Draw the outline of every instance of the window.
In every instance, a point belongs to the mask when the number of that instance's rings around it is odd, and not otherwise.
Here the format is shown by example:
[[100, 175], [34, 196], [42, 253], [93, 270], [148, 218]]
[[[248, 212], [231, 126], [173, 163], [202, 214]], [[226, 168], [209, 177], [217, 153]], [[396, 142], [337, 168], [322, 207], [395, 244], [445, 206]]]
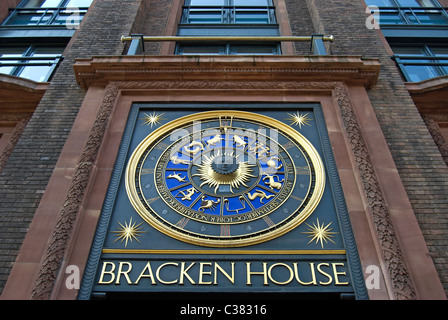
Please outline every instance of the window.
[[3, 26], [21, 26], [52, 25], [56, 26], [70, 24], [79, 23], [93, 0], [25, 0], [16, 8], [12, 10], [8, 18], [3, 22]]
[[278, 44], [268, 44], [246, 45], [238, 44], [234, 43], [218, 44], [211, 44], [203, 45], [199, 44], [178, 44], [176, 50], [176, 54], [189, 55], [256, 55], [273, 55], [280, 54], [280, 48]]
[[393, 56], [406, 80], [412, 82], [416, 82], [448, 74], [448, 47], [442, 47], [426, 45], [421, 46], [393, 46], [394, 56]]
[[448, 15], [445, 9], [437, 1], [429, 0], [366, 0], [367, 6], [377, 6], [379, 9], [379, 25], [385, 25], [448, 25]]
[[56, 67], [62, 59], [63, 47], [53, 47], [35, 46], [26, 46], [8, 47], [0, 48], [0, 73], [17, 76], [39, 82], [45, 81], [49, 81]]
[[[182, 17], [178, 29], [178, 35], [199, 37], [204, 36], [248, 36], [252, 37], [263, 36], [278, 36], [280, 31], [276, 22], [275, 11], [272, 0], [185, 0]], [[186, 42], [177, 43], [176, 47], [175, 54], [186, 55], [273, 55], [280, 54], [280, 47], [279, 43], [274, 43], [252, 42], [250, 44], [238, 42], [202, 42], [198, 41], [197, 43]]]
[[186, 0], [186, 4], [183, 8], [183, 14], [181, 23], [188, 24], [267, 24], [276, 23], [275, 18], [275, 11], [273, 6], [271, 0], [213, 0], [209, 1], [203, 0]]

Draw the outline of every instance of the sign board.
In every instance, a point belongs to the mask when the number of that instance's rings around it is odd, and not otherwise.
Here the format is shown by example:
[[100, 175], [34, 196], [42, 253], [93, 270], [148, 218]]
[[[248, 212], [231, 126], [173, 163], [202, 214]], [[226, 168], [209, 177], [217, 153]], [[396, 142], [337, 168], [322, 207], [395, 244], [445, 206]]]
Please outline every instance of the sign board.
[[79, 296], [85, 300], [96, 294], [131, 293], [135, 295], [160, 292], [175, 293], [225, 292], [244, 293], [352, 293], [359, 299], [367, 298], [355, 244], [320, 104], [271, 104], [193, 105], [135, 104], [131, 109], [83, 281]]

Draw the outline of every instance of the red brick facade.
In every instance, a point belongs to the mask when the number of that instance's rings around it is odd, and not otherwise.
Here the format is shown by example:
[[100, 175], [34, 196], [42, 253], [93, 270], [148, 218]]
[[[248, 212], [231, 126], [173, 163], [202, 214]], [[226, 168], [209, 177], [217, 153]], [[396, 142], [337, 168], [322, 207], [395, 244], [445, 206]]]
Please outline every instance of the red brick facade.
[[[306, 35], [321, 33], [334, 35], [335, 42], [326, 44], [329, 55], [346, 57], [328, 63], [336, 73], [314, 77], [310, 74], [289, 79], [279, 79], [273, 85], [272, 96], [263, 95], [267, 85], [251, 83], [262, 80], [249, 73], [242, 83], [262, 101], [302, 100], [300, 89], [308, 88], [316, 98], [318, 89], [327, 92], [327, 118], [329, 128], [333, 128], [332, 142], [347, 201], [352, 207], [351, 219], [361, 248], [362, 265], [385, 262], [385, 290], [379, 293], [369, 292], [371, 299], [396, 299], [445, 298], [440, 288], [431, 293], [424, 282], [440, 281], [448, 293], [447, 253], [448, 167], [440, 150], [446, 148], [446, 142], [433, 118], [421, 115], [394, 62], [385, 39], [378, 30], [366, 28], [365, 1], [341, 0], [277, 0], [275, 2], [282, 35]], [[0, 290], [4, 290], [4, 299], [53, 298], [76, 298], [75, 294], [66, 292], [61, 285], [63, 273], [45, 260], [50, 258], [85, 262], [94, 228], [87, 223], [97, 220], [113, 161], [104, 156], [115, 153], [107, 143], [113, 137], [119, 138], [123, 124], [119, 117], [126, 118], [126, 108], [131, 98], [138, 99], [139, 95], [159, 101], [199, 101], [214, 91], [220, 101], [227, 98], [211, 81], [204, 94], [188, 81], [183, 93], [151, 85], [156, 79], [144, 77], [145, 70], [132, 63], [144, 63], [138, 58], [134, 61], [119, 58], [127, 47], [120, 40], [120, 36], [135, 33], [147, 35], [175, 35], [183, 0], [95, 0], [64, 53], [65, 58], [0, 174], [0, 241]], [[372, 83], [360, 85], [354, 77], [337, 78], [344, 67], [351, 68], [359, 57], [378, 59], [380, 71], [370, 71], [377, 79]], [[164, 55], [163, 61], [176, 65], [180, 60], [164, 60], [166, 55], [173, 55], [173, 43], [147, 43], [145, 54], [152, 68], [162, 68], [163, 64], [157, 65], [157, 55]], [[309, 43], [286, 43], [281, 46], [293, 59], [310, 54]], [[108, 79], [107, 71], [102, 77], [92, 72], [118, 66], [129, 69]], [[89, 139], [99, 139], [92, 157], [82, 160]], [[421, 266], [433, 264], [437, 272], [426, 279]], [[280, 87], [280, 80], [296, 91], [291, 99]], [[363, 240], [361, 235], [368, 224], [376, 238]], [[109, 108], [113, 118], [98, 119], [102, 107]], [[80, 168], [83, 164], [87, 167], [82, 181], [76, 182]], [[108, 61], [91, 59], [99, 56], [114, 56]], [[90, 238], [81, 238], [79, 232], [84, 227]], [[58, 219], [59, 212], [66, 214], [66, 220]], [[73, 229], [58, 233], [65, 225]], [[281, 61], [287, 65], [289, 59], [286, 54]], [[378, 182], [372, 184], [372, 175], [376, 175]], [[277, 66], [273, 59], [265, 63]], [[94, 191], [99, 192], [93, 197], [87, 196]], [[396, 279], [409, 278], [409, 283]], [[344, 109], [347, 103], [354, 108]], [[137, 93], [141, 88], [149, 91]], [[13, 292], [19, 285], [23, 289]], [[104, 64], [95, 68], [94, 63]], [[334, 84], [340, 80], [344, 85]]]

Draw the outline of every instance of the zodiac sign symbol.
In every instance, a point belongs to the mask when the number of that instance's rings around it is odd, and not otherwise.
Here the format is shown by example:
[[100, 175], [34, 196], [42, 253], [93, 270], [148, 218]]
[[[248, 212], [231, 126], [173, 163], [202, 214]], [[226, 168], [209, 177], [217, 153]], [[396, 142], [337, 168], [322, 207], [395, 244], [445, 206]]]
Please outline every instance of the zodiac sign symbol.
[[193, 187], [190, 188], [186, 190], [180, 190], [175, 197], [177, 198], [181, 197], [179, 196], [179, 192], [182, 195], [181, 200], [186, 200], [190, 201], [192, 200], [191, 197], [195, 194], [193, 193], [199, 192]]
[[283, 166], [281, 163], [280, 165], [276, 167], [276, 163], [280, 162], [279, 161], [279, 158], [277, 156], [273, 156], [272, 158], [271, 156], [271, 159], [267, 161], [267, 164], [271, 170], [271, 168], [274, 169], [276, 171], [282, 168]]
[[248, 197], [251, 201], [258, 197], [260, 198], [260, 203], [263, 203], [263, 200], [266, 199], [271, 199], [269, 198], [276, 196], [274, 195], [266, 195], [265, 191], [257, 190], [252, 194], [248, 193]]
[[217, 201], [210, 200], [206, 200], [204, 195], [201, 199], [201, 205], [198, 210], [204, 212], [205, 209], [211, 209], [213, 212], [215, 209], [217, 204], [220, 203], [220, 199], [216, 200]]
[[190, 160], [184, 160], [180, 159], [176, 156], [172, 156], [170, 159], [175, 165], [180, 164], [188, 165], [190, 162]]
[[198, 141], [194, 141], [189, 144], [190, 145], [184, 146], [184, 149], [185, 151], [194, 155], [196, 155], [199, 151], [204, 150], [204, 147], [202, 143]]
[[184, 182], [186, 178], [187, 177], [181, 177], [179, 173], [176, 174], [175, 171], [174, 173], [167, 176], [167, 179], [175, 179], [179, 181], [177, 182]]
[[[268, 181], [264, 183], [269, 186], [271, 190], [278, 189], [280, 189], [282, 186], [281, 182], [285, 181], [284, 180], [283, 178], [280, 182], [280, 178], [276, 175], [263, 174], [266, 175], [262, 180], [265, 181], [265, 179], [268, 179]], [[278, 181], [275, 181], [275, 178], [276, 176]]]
[[243, 207], [238, 209], [229, 209], [229, 201], [226, 197], [224, 200], [224, 204], [228, 212], [236, 212], [238, 214], [239, 212], [237, 211], [245, 209], [246, 204], [243, 196], [241, 196], [239, 197], [240, 203], [241, 203]]
[[243, 147], [247, 144], [246, 143], [242, 138], [237, 135], [234, 135], [233, 139], [234, 145], [235, 143], [237, 147]]
[[213, 146], [220, 142], [222, 139], [221, 134], [216, 134], [213, 138], [207, 141], [207, 145], [210, 147], [211, 146]]
[[269, 147], [265, 146], [263, 143], [257, 142], [253, 146], [249, 148], [249, 151], [255, 155], [257, 153], [259, 158], [266, 157], [267, 157], [267, 155], [270, 151]]

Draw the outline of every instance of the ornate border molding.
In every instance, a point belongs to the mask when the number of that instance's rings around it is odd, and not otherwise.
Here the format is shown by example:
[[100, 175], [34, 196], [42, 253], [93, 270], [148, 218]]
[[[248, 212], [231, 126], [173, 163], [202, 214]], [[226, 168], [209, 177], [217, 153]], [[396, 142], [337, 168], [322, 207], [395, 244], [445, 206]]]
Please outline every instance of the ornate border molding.
[[0, 116], [0, 121], [5, 121], [16, 122], [16, 124], [12, 133], [12, 134], [8, 140], [5, 147], [0, 155], [0, 172], [2, 171], [8, 160], [13, 150], [25, 129], [28, 122], [31, 117], [31, 114], [15, 114], [11, 115], [6, 115]]
[[169, 81], [182, 80], [189, 82], [198, 79], [207, 79], [219, 81], [254, 79], [258, 81], [282, 80], [293, 81], [305, 81], [326, 79], [326, 81], [340, 81], [363, 84], [367, 88], [376, 83], [380, 70], [380, 65], [378, 59], [365, 59], [359, 56], [241, 56], [237, 58], [222, 56], [159, 56], [150, 58], [143, 56], [106, 56], [87, 59], [77, 59], [74, 68], [77, 81], [84, 89], [92, 85], [105, 85], [111, 81], [148, 81], [165, 80]]
[[59, 215], [44, 256], [41, 262], [41, 267], [31, 295], [31, 299], [38, 300], [49, 299], [58, 273], [61, 266], [80, 206], [84, 197], [87, 186], [90, 179], [90, 175], [98, 154], [111, 112], [119, 91], [117, 83], [111, 83], [107, 88], [93, 126], [90, 132], [88, 140], [78, 163], [61, 211]]
[[380, 242], [382, 251], [394, 288], [395, 298], [399, 300], [416, 299], [415, 289], [409, 274], [405, 257], [404, 257], [391, 220], [389, 211], [383, 194], [366, 144], [352, 106], [347, 88], [344, 84], [339, 83], [335, 87], [335, 92], [338, 104], [341, 111], [344, 124], [352, 149], [359, 172], [363, 182], [364, 191], [366, 196], [376, 229], [378, 239]]

